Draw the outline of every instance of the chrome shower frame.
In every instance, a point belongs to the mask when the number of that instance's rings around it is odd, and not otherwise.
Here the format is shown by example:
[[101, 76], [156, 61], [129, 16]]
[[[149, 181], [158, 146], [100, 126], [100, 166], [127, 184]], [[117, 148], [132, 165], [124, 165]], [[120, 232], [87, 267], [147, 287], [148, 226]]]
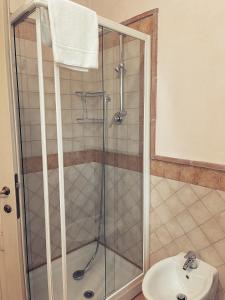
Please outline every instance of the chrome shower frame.
[[[102, 17], [98, 16], [98, 24], [113, 31], [144, 41], [144, 115], [143, 168], [143, 272], [138, 276], [106, 299], [110, 300], [119, 299], [127, 300], [133, 298], [141, 289], [141, 284], [143, 277], [149, 266], [149, 221], [150, 199], [150, 68], [151, 46], [150, 36], [138, 31], [112, 21]], [[38, 64], [38, 74], [40, 102], [41, 128], [42, 156], [43, 177], [44, 189], [44, 205], [45, 211], [46, 233], [47, 272], [48, 286], [48, 299], [53, 300], [52, 271], [50, 232], [49, 209], [49, 202], [47, 158], [46, 137], [45, 104], [43, 66], [42, 56], [41, 31], [40, 8], [44, 7], [47, 8], [47, 1], [41, 0], [33, 0], [16, 11], [11, 17], [11, 23], [12, 27], [32, 13], [36, 11], [36, 26], [37, 42]], [[55, 62], [54, 64], [55, 97], [56, 107], [57, 145], [58, 156], [59, 176], [60, 217], [61, 230], [62, 268], [63, 300], [68, 300], [67, 286], [66, 231], [65, 208], [64, 175], [63, 147], [62, 132], [61, 100], [60, 91], [60, 85], [59, 66]], [[14, 95], [14, 109], [16, 109], [16, 98]], [[19, 146], [17, 145], [17, 154], [19, 157]], [[15, 134], [18, 139], [18, 133], [15, 128]], [[14, 80], [13, 84], [16, 91], [16, 83]], [[123, 103], [121, 102], [121, 108], [123, 108]]]

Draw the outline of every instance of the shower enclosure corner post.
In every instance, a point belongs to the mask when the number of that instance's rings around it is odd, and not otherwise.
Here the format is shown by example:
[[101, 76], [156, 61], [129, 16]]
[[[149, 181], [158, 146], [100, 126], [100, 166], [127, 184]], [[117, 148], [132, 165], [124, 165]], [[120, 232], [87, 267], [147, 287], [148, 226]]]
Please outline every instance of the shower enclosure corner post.
[[44, 84], [43, 71], [43, 66], [42, 47], [41, 24], [41, 15], [40, 8], [37, 8], [36, 15], [36, 28], [37, 50], [38, 72], [39, 93], [40, 109], [41, 133], [42, 157], [43, 177], [44, 199], [45, 222], [46, 240], [46, 252], [47, 268], [48, 288], [48, 292], [49, 300], [53, 300], [53, 291], [52, 278], [51, 255], [51, 250], [50, 229], [50, 225], [49, 202], [48, 179], [47, 151], [46, 136], [45, 104]]
[[143, 153], [143, 212], [143, 265], [144, 273], [149, 269], [150, 265], [150, 242], [149, 238], [150, 224], [150, 203], [151, 199], [150, 188], [150, 132], [150, 114], [151, 116], [150, 107], [150, 82], [151, 72], [150, 74], [151, 66], [151, 37], [147, 35], [145, 39], [144, 56], [144, 119], [143, 148], [144, 146]]

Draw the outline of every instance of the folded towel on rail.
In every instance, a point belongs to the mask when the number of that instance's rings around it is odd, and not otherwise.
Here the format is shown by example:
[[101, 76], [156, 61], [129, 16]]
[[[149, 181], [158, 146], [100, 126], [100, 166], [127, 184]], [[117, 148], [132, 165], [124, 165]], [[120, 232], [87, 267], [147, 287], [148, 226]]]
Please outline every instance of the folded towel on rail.
[[45, 8], [41, 10], [41, 16], [42, 38], [43, 42], [49, 46], [51, 45], [53, 49], [53, 53], [54, 61], [61, 66], [75, 70], [86, 71], [89, 69], [98, 69], [98, 49], [99, 45], [98, 32], [98, 21], [96, 12], [74, 2], [67, 0], [48, 0], [48, 15]]

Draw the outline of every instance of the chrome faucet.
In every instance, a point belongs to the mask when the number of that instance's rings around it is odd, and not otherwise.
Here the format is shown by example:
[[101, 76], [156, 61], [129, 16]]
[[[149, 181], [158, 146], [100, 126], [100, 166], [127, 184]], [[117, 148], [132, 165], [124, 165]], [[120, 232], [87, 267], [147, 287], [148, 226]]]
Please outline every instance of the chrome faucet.
[[184, 271], [185, 270], [190, 269], [196, 269], [198, 266], [197, 259], [196, 255], [194, 251], [188, 251], [186, 255], [183, 257], [187, 259], [186, 260], [183, 266]]

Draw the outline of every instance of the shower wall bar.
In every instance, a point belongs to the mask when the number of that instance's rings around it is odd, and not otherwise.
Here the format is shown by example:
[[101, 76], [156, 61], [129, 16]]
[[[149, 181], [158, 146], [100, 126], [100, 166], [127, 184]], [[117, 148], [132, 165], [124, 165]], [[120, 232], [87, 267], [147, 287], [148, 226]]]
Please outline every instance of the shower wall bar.
[[[150, 36], [102, 17], [98, 17], [98, 21], [99, 25], [128, 36], [145, 41], [144, 76], [144, 146], [143, 169], [144, 178], [143, 183], [143, 239], [144, 243], [143, 248], [143, 260], [144, 272], [149, 268], [149, 234], [148, 230], [149, 226], [149, 197], [150, 193], [149, 188], [150, 163], [149, 159], [150, 139], [150, 126], [149, 122], [150, 110]], [[44, 200], [45, 205], [46, 237], [47, 268], [48, 278], [48, 290], [49, 300], [53, 299], [52, 273], [51, 268], [51, 253], [50, 230], [49, 211], [48, 178], [47, 159], [45, 121], [45, 113], [44, 109], [45, 105], [44, 92], [42, 55], [41, 32], [40, 8], [43, 7], [47, 8], [47, 1], [40, 0], [31, 2], [20, 9], [11, 17], [11, 24], [14, 25], [23, 19], [32, 12], [36, 11], [37, 15], [36, 19], [37, 41], [38, 65], [39, 91], [40, 98], [41, 130], [41, 137], [43, 161]], [[67, 268], [66, 257], [67, 253], [66, 248], [66, 231], [65, 208], [64, 177], [63, 147], [62, 132], [61, 100], [60, 89], [60, 85], [59, 66], [54, 62], [55, 97], [56, 105], [57, 146], [58, 150], [59, 182], [60, 210], [61, 233], [62, 263], [63, 296], [63, 300], [67, 300]], [[143, 273], [124, 287], [117, 291], [107, 299], [126, 299], [125, 295], [131, 290], [136, 288], [140, 283], [144, 273]]]
[[126, 71], [125, 65], [124, 62], [124, 55], [123, 34], [120, 34], [119, 39], [119, 44], [120, 60], [118, 65], [115, 69], [115, 70], [118, 74], [119, 78], [120, 92], [120, 110], [114, 114], [113, 118], [113, 122], [117, 124], [121, 124], [126, 116], [127, 114], [124, 103], [124, 78]]

